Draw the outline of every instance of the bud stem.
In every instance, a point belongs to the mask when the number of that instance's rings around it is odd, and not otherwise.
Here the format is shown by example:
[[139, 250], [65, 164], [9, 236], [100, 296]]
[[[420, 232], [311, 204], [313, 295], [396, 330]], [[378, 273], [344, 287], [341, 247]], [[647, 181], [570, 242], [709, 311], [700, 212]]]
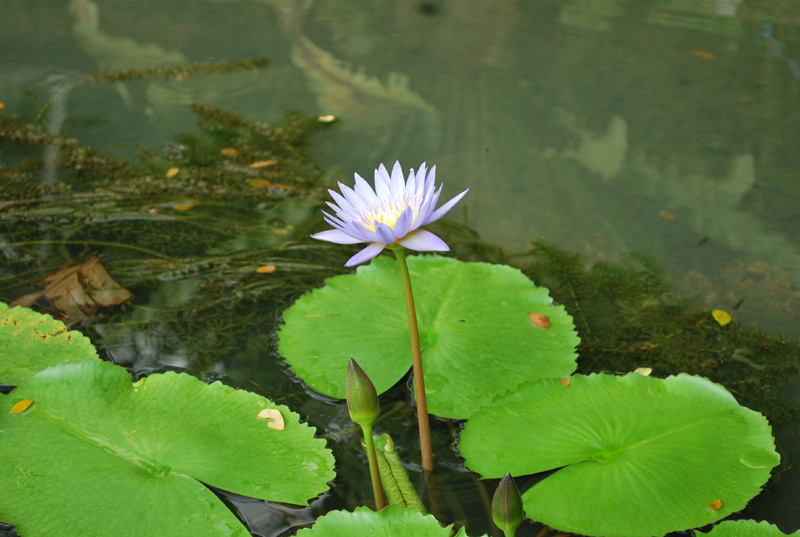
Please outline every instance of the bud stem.
[[365, 449], [367, 454], [374, 498], [376, 507], [378, 511], [385, 507], [385, 502], [380, 475], [374, 444], [372, 433], [372, 424], [366, 424], [361, 426], [364, 437]]

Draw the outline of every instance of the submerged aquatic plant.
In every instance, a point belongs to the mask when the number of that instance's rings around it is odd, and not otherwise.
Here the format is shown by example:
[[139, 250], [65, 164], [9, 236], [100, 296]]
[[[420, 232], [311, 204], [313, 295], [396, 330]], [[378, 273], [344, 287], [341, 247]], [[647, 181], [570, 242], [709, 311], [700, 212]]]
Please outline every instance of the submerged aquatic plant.
[[329, 190], [336, 203], [327, 203], [336, 212], [335, 216], [325, 213], [325, 220], [335, 228], [314, 234], [313, 238], [341, 244], [352, 244], [366, 242], [370, 244], [348, 260], [345, 266], [354, 266], [374, 258], [387, 246], [398, 245], [415, 251], [449, 251], [447, 244], [435, 234], [420, 228], [441, 218], [470, 190], [465, 190], [438, 209], [434, 209], [441, 195], [442, 185], [435, 191], [435, 165], [428, 173], [426, 163], [422, 163], [417, 172], [412, 168], [409, 173], [408, 180], [404, 182], [403, 172], [399, 162], [395, 162], [391, 175], [382, 163], [375, 171], [375, 190], [357, 173], [354, 188], [338, 183], [342, 194]]

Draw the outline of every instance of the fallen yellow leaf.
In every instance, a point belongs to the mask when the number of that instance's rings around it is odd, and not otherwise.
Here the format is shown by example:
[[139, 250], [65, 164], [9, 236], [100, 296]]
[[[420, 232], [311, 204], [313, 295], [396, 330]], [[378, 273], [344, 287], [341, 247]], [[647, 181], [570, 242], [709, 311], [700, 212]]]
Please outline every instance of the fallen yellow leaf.
[[328, 123], [333, 122], [336, 118], [334, 115], [330, 114], [324, 114], [326, 115], [321, 115], [317, 118], [319, 122]]
[[262, 419], [269, 419], [268, 427], [273, 429], [280, 430], [285, 430], [285, 424], [282, 416], [279, 411], [275, 409], [265, 408], [258, 413], [257, 418]]
[[172, 207], [174, 210], [181, 211], [186, 211], [194, 207], [196, 203], [193, 201], [186, 201], [188, 202], [182, 204], [176, 205]]
[[659, 216], [663, 219], [671, 221], [676, 219], [676, 215], [670, 211], [662, 210], [659, 212]]
[[165, 177], [170, 178], [177, 176], [180, 170], [181, 169], [177, 167], [173, 167], [169, 169], [168, 169], [166, 173], [165, 172]]
[[701, 50], [696, 50], [692, 53], [697, 57], [706, 60], [710, 60], [714, 59], [715, 55], [713, 52]]
[[220, 150], [221, 154], [227, 157], [234, 158], [238, 156], [239, 156], [240, 152], [236, 149], [231, 147], [227, 147]]
[[8, 413], [14, 414], [18, 414], [23, 412], [27, 410], [33, 403], [33, 399], [23, 399], [14, 404]]
[[0, 103], [0, 109], [3, 109], [5, 106], [5, 104], [1, 102]]
[[633, 372], [633, 373], [642, 375], [643, 376], [649, 376], [652, 372], [652, 368], [646, 367], [639, 367], [641, 368], [636, 368]]
[[267, 180], [259, 178], [249, 179], [249, 185], [254, 188], [267, 188], [273, 185]]
[[711, 502], [708, 506], [711, 510], [716, 511], [720, 510], [722, 506], [722, 503], [720, 499], [715, 499], [715, 500]]
[[264, 266], [257, 267], [256, 272], [262, 274], [266, 274], [274, 272], [277, 268], [273, 265], [264, 265]]
[[722, 326], [729, 324], [732, 320], [731, 315], [727, 312], [723, 310], [716, 309], [712, 311], [712, 315], [717, 322]]
[[268, 167], [273, 165], [277, 163], [277, 160], [265, 160], [261, 161], [257, 161], [250, 164], [249, 167], [253, 169], [260, 169]]

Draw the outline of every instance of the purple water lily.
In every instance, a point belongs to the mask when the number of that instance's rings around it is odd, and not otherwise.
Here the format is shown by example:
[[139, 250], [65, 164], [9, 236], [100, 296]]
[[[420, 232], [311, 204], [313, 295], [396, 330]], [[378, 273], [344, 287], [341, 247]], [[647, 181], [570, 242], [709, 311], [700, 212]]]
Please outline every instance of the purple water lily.
[[313, 238], [341, 244], [352, 244], [366, 242], [370, 244], [348, 260], [345, 266], [350, 267], [374, 258], [388, 245], [397, 244], [411, 250], [422, 251], [448, 251], [449, 247], [442, 239], [430, 232], [420, 228], [441, 218], [467, 193], [467, 189], [437, 209], [436, 207], [442, 188], [435, 189], [435, 165], [427, 172], [426, 162], [422, 164], [416, 174], [412, 168], [405, 182], [401, 165], [396, 161], [390, 176], [383, 163], [375, 172], [375, 190], [360, 176], [356, 173], [354, 189], [339, 183], [342, 194], [328, 190], [336, 203], [327, 202], [337, 215], [333, 216], [324, 211], [325, 221], [336, 228], [313, 234]]

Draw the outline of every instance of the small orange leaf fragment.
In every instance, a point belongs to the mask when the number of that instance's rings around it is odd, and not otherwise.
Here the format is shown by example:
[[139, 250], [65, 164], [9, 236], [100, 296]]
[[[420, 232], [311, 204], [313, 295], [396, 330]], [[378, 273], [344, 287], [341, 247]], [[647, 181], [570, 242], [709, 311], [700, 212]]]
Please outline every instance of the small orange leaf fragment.
[[715, 58], [715, 54], [713, 52], [701, 50], [694, 50], [693, 53], [696, 57], [706, 60], [711, 60]]
[[260, 169], [268, 167], [273, 165], [277, 163], [277, 160], [266, 160], [262, 161], [257, 161], [250, 164], [249, 167], [253, 169]]
[[676, 219], [676, 215], [673, 213], [669, 211], [665, 210], [661, 210], [658, 215], [663, 219], [671, 221]]
[[265, 408], [258, 413], [257, 418], [262, 419], [269, 419], [268, 427], [273, 429], [280, 430], [285, 430], [285, 425], [284, 420], [280, 412], [276, 409]]
[[274, 185], [267, 180], [260, 178], [249, 179], [249, 185], [254, 188], [267, 188]]
[[722, 326], [729, 324], [733, 320], [730, 314], [723, 310], [716, 309], [712, 311], [712, 315], [717, 322]]
[[6, 105], [2, 102], [0, 102], [0, 109], [3, 109], [5, 106]]
[[546, 329], [550, 327], [550, 321], [548, 316], [540, 313], [534, 312], [530, 314], [530, 322], [536, 326], [541, 328]]
[[240, 152], [236, 149], [232, 147], [225, 147], [220, 150], [220, 153], [224, 156], [232, 158], [239, 156]]
[[176, 167], [171, 167], [173, 168], [168, 169], [165, 174], [165, 177], [170, 178], [177, 176], [180, 171], [180, 168]]
[[568, 387], [570, 386], [570, 382], [569, 379], [565, 378], [560, 379], [560, 381], [564, 387]]
[[722, 506], [722, 503], [720, 499], [715, 499], [715, 500], [711, 502], [708, 506], [710, 510], [716, 511], [720, 510]]
[[24, 399], [19, 401], [13, 405], [9, 412], [11, 414], [17, 414], [21, 413], [25, 411], [35, 402], [31, 399]]
[[260, 274], [268, 274], [274, 272], [277, 268], [273, 265], [264, 265], [257, 268], [256, 272]]

